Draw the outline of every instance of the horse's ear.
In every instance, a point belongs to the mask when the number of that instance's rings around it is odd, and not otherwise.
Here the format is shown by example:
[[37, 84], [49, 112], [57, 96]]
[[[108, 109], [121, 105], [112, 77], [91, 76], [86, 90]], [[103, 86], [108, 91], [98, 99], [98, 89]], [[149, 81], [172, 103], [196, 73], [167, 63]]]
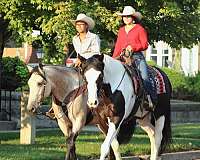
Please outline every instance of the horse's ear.
[[39, 63], [38, 70], [39, 68], [39, 72], [43, 74], [43, 66], [45, 66], [41, 63]]
[[39, 69], [40, 67], [43, 71], [43, 66], [45, 66], [41, 63], [39, 63]]
[[30, 74], [33, 70], [33, 67], [32, 67], [28, 65], [27, 66], [29, 72]]
[[100, 54], [98, 58], [101, 62], [103, 62], [104, 56], [104, 54]]
[[86, 59], [79, 54], [78, 54], [77, 58], [81, 61], [81, 63], [86, 61]]

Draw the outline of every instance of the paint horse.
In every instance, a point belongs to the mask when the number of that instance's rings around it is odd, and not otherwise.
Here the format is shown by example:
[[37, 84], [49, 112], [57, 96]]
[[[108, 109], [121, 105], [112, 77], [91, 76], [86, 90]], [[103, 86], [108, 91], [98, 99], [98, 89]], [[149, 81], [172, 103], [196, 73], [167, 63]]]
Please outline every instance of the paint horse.
[[[59, 126], [65, 136], [67, 140], [67, 147], [68, 149], [66, 155], [65, 160], [76, 160], [77, 158], [75, 150], [75, 140], [82, 128], [84, 126], [88, 124], [94, 124], [98, 126], [102, 132], [106, 135], [108, 128], [106, 121], [107, 117], [111, 115], [110, 108], [113, 109], [114, 107], [110, 100], [103, 94], [101, 94], [99, 107], [95, 110], [91, 111], [87, 106], [87, 94], [86, 85], [82, 75], [81, 76], [77, 69], [68, 67], [60, 66], [44, 66], [40, 64], [40, 65], [34, 68], [28, 68], [31, 73], [28, 83], [30, 91], [27, 108], [31, 112], [36, 113], [40, 112], [39, 106], [45, 98], [51, 96], [52, 98], [52, 107]], [[114, 157], [119, 155], [118, 146], [114, 140], [112, 144], [112, 149], [110, 149], [109, 159], [114, 160]], [[128, 136], [128, 134], [122, 132], [121, 134]]]
[[[108, 154], [110, 146], [115, 144], [117, 146], [120, 142], [122, 138], [120, 134], [122, 131], [127, 132], [133, 132], [131, 129], [135, 127], [135, 123], [131, 124], [126, 122], [134, 116], [141, 127], [148, 135], [150, 139], [151, 145], [151, 151], [150, 160], [155, 160], [159, 159], [159, 154], [163, 152], [166, 147], [170, 142], [171, 138], [170, 102], [171, 94], [171, 85], [169, 80], [165, 73], [160, 70], [161, 69], [156, 69], [160, 74], [163, 78], [163, 82], [166, 92], [157, 94], [158, 98], [156, 108], [152, 111], [146, 111], [142, 112], [143, 114], [140, 113], [142, 102], [135, 92], [135, 88], [132, 79], [129, 75], [123, 64], [119, 61], [107, 55], [95, 55], [90, 58], [86, 59], [80, 56], [82, 72], [87, 82], [88, 96], [88, 105], [92, 108], [98, 108], [100, 91], [102, 87], [106, 94], [114, 105], [114, 108], [112, 116], [107, 117], [108, 131], [105, 139], [101, 147], [101, 153], [100, 160], [104, 160]], [[120, 154], [118, 154], [116, 158], [117, 160], [121, 160]], [[130, 139], [131, 136], [127, 137], [122, 137], [125, 138]]]

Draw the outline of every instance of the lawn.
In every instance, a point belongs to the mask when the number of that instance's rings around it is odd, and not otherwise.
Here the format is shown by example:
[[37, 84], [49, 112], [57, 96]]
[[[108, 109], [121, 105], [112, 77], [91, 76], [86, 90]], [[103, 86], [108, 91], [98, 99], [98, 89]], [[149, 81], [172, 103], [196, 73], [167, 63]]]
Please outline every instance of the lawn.
[[[64, 137], [60, 131], [56, 129], [52, 129], [51, 131], [38, 131], [37, 133], [36, 144], [32, 145], [19, 145], [19, 133], [0, 133], [0, 160], [63, 160], [64, 158], [66, 148], [65, 147], [65, 141]], [[169, 152], [200, 149], [200, 133], [199, 135], [200, 128], [200, 124], [185, 124], [173, 126], [173, 142], [168, 151]], [[104, 138], [102, 134], [97, 132], [89, 132], [83, 131], [79, 136], [76, 142], [77, 147], [76, 151], [80, 160], [85, 160], [98, 158], [100, 150], [100, 146]], [[150, 154], [150, 149], [149, 140], [145, 133], [141, 129], [137, 128], [135, 133], [129, 144], [120, 146], [120, 148], [122, 155], [131, 155]]]

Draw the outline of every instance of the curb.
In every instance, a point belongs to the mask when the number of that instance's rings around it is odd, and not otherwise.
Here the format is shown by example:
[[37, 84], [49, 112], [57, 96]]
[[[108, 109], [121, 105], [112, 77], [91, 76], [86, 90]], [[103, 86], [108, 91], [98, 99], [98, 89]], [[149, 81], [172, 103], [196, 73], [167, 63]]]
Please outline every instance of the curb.
[[[196, 150], [198, 151], [188, 151], [182, 152], [168, 153], [162, 154], [161, 157], [162, 160], [200, 160], [200, 150]], [[141, 159], [137, 156], [131, 156], [129, 157], [124, 157], [121, 159], [126, 160], [139, 160]], [[146, 155], [144, 156], [142, 156], [140, 157], [146, 159], [150, 156]]]

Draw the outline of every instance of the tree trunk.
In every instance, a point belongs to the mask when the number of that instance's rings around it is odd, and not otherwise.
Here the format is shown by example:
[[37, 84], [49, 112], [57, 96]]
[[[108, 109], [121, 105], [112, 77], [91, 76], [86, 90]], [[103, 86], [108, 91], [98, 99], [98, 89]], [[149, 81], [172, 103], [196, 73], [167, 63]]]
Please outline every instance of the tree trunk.
[[3, 34], [4, 33], [0, 32], [0, 113], [1, 111], [1, 91], [2, 85], [1, 87], [2, 81], [2, 59], [4, 47], [4, 41]]

